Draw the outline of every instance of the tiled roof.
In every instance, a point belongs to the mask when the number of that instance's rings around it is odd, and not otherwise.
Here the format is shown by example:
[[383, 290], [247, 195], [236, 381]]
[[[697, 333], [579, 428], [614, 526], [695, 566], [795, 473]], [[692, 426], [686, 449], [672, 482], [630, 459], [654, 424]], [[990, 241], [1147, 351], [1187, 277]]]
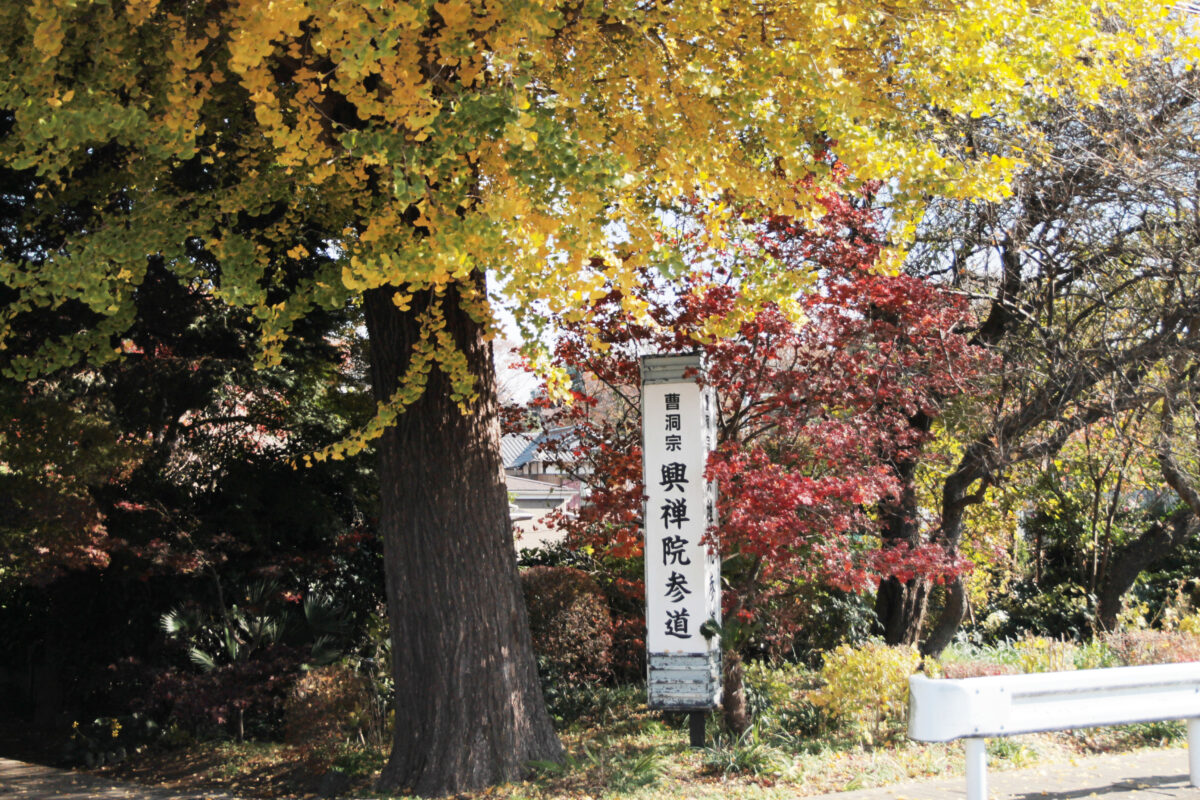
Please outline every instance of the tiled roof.
[[504, 467], [508, 469], [515, 469], [520, 467], [532, 460], [537, 438], [524, 434], [507, 434], [501, 438], [501, 451]]
[[549, 460], [544, 453], [539, 451], [539, 445], [548, 442], [559, 442], [570, 437], [574, 434], [574, 427], [567, 426], [547, 430], [534, 437], [527, 434], [506, 434], [501, 441], [501, 451], [505, 469], [517, 469], [533, 461], [545, 462]]

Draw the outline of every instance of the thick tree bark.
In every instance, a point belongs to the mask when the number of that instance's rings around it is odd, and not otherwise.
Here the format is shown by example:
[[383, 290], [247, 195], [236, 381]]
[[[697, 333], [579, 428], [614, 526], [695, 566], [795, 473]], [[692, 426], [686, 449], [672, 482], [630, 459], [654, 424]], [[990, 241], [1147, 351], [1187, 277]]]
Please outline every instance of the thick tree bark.
[[952, 642], [966, 612], [966, 594], [961, 578], [956, 577], [947, 586], [945, 602], [929, 635], [920, 648], [923, 655], [937, 657]]
[[[986, 472], [980, 446], [977, 442], [967, 449], [954, 472], [948, 477], [943, 485], [941, 526], [939, 532], [941, 542], [951, 555], [957, 552], [964, 528], [965, 513], [969, 505], [981, 502], [984, 496], [984, 489], [981, 485], [973, 493], [967, 493], [976, 482], [985, 480]], [[952, 641], [966, 613], [966, 594], [961, 578], [956, 576], [947, 586], [945, 601], [929, 635], [920, 648], [923, 655], [938, 656]]]
[[[449, 289], [443, 299], [447, 326], [477, 379], [480, 396], [465, 415], [451, 399], [447, 380], [434, 365], [425, 392], [380, 439], [381, 535], [383, 540], [396, 700], [396, 714], [392, 753], [380, 779], [381, 788], [437, 796], [474, 790], [519, 777], [529, 760], [560, 760], [563, 754], [542, 699], [517, 572], [500, 455], [494, 368], [482, 328], [459, 307], [456, 289]], [[419, 293], [404, 313], [392, 303], [392, 291], [386, 287], [365, 294], [365, 311], [371, 346], [372, 378], [377, 399], [391, 396], [421, 334], [417, 317], [435, 299], [431, 292]]]
[[740, 737], [749, 729], [751, 722], [746, 700], [744, 681], [744, 666], [740, 655], [734, 648], [723, 652], [723, 670], [722, 705], [724, 724], [729, 732]]
[[918, 642], [927, 611], [930, 581], [923, 578], [914, 578], [903, 583], [893, 577], [881, 581], [876, 598], [876, 612], [880, 629], [885, 642], [890, 645], [914, 645]]
[[1134, 540], [1115, 550], [1110, 557], [1109, 566], [1097, 598], [1097, 621], [1102, 630], [1111, 631], [1115, 629], [1124, 596], [1137, 580], [1139, 574], [1170, 554], [1194, 536], [1197, 530], [1196, 520], [1190, 509], [1182, 508], [1172, 514], [1168, 519], [1155, 522]]
[[[929, 592], [929, 580], [919, 576], [903, 582], [893, 577], [883, 580], [877, 591], [875, 608], [879, 631], [889, 645], [912, 645], [918, 642], [927, 611]], [[897, 463], [895, 470], [902, 487], [901, 497], [887, 510], [881, 535], [884, 548], [903, 545], [913, 548], [921, 546], [921, 531], [918, 521], [919, 505], [914, 484], [917, 465], [915, 459]], [[932, 422], [930, 417], [920, 412], [909, 421], [912, 427], [921, 431], [928, 431]]]

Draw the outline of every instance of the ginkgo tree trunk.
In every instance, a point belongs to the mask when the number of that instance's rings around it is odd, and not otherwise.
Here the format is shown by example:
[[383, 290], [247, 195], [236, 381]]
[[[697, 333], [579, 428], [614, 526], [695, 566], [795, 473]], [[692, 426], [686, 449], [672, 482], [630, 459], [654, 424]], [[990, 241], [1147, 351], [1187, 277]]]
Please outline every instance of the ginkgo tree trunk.
[[[432, 795], [516, 778], [527, 761], [558, 759], [561, 749], [542, 702], [523, 603], [519, 592], [499, 443], [499, 425], [495, 390], [482, 391], [465, 411], [452, 402], [439, 376], [433, 375], [425, 393], [384, 432], [379, 442], [381, 472], [393, 478], [381, 485], [380, 529], [389, 545], [385, 551], [388, 609], [394, 635], [393, 662], [397, 702], [396, 729], [414, 727], [418, 736], [398, 735], [382, 781]], [[408, 362], [421, 332], [412, 315], [397, 310], [388, 291], [372, 290], [364, 302], [372, 350], [372, 377], [377, 390], [386, 393]], [[481, 325], [457, 307], [453, 288], [446, 296], [447, 330], [477, 375], [492, 375], [492, 354]], [[414, 301], [425, 304], [435, 299], [428, 292]]]
[[[709, 207], [704, 237], [721, 246], [722, 222], [756, 209], [802, 216], [829, 185], [825, 156], [832, 146], [854, 180], [888, 179], [901, 227], [914, 202], [931, 194], [1000, 197], [1014, 162], [979, 156], [953, 123], [973, 115], [1022, 120], [1026, 105], [1069, 86], [1086, 97], [1114, 79], [1169, 4], [1066, 0], [961, 3], [771, 0], [753, 5], [704, 0], [555, 3], [495, 0], [34, 0], [0, 4], [0, 160], [39, 184], [23, 224], [46, 231], [43, 245], [0, 260], [0, 368], [9, 379], [32, 379], [65, 365], [116, 358], [150, 258], [259, 322], [263, 364], [275, 363], [293, 325], [313, 309], [362, 303], [367, 312], [379, 413], [364, 429], [309, 459], [341, 458], [381, 435], [384, 543], [398, 685], [395, 742], [383, 784], [436, 796], [517, 777], [526, 758], [556, 758], [560, 751], [535, 689], [507, 533], [492, 412], [493, 375], [486, 353], [498, 308], [510, 311], [532, 343], [550, 316], [585, 317], [590, 303], [673, 257], [658, 245], [672, 205], [684, 195]], [[794, 310], [792, 275], [766, 266], [737, 274], [747, 306], [771, 297]]]

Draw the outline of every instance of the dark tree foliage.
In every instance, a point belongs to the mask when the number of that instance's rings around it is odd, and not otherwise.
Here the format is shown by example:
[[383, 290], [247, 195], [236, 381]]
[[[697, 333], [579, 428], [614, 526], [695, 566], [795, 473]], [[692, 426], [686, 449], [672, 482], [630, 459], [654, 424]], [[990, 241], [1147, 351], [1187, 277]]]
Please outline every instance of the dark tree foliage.
[[[126, 712], [130, 693], [115, 691], [106, 677], [108, 666], [133, 656], [150, 670], [163, 659], [158, 618], [176, 603], [228, 604], [246, 584], [263, 577], [276, 577], [284, 589], [301, 592], [320, 585], [336, 592], [363, 617], [380, 602], [381, 567], [374, 532], [377, 502], [373, 471], [361, 457], [296, 471], [291, 460], [335, 440], [370, 413], [356, 316], [321, 313], [302, 321], [280, 364], [262, 370], [256, 362], [256, 336], [242, 314], [214, 300], [201, 282], [189, 284], [153, 263], [137, 293], [136, 318], [112, 345], [124, 358], [100, 365], [72, 363], [30, 382], [0, 381], [0, 658], [6, 709], [51, 724], [65, 711]], [[23, 225], [25, 195], [33, 189], [10, 169], [0, 179], [0, 247], [36, 260], [52, 231]], [[86, 322], [80, 309], [66, 306], [24, 319], [33, 341], [49, 327], [67, 332]], [[64, 208], [63, 228], [87, 224]], [[19, 339], [0, 359], [9, 360], [22, 351]]]

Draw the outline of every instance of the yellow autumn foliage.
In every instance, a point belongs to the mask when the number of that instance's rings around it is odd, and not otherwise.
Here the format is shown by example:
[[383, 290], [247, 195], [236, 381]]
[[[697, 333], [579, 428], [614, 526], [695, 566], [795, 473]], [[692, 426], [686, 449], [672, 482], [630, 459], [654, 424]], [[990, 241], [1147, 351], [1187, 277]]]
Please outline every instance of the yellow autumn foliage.
[[[1121, 81], [1126, 63], [1171, 33], [1167, 3], [1105, 0], [889, 0], [766, 0], [752, 4], [715, 0], [546, 2], [542, 0], [34, 0], [1, 4], [0, 164], [35, 181], [39, 206], [27, 209], [26, 227], [61, 232], [36, 252], [9, 252], [0, 262], [0, 283], [13, 297], [0, 312], [0, 348], [8, 348], [22, 315], [79, 303], [98, 319], [86, 331], [10, 355], [2, 367], [9, 377], [25, 378], [79, 358], [115, 358], [111, 341], [132, 322], [133, 295], [152, 257], [252, 315], [262, 327], [263, 361], [271, 363], [295, 321], [315, 308], [337, 306], [374, 287], [394, 287], [399, 309], [413, 293], [465, 286], [485, 271], [491, 285], [466, 301], [472, 316], [491, 322], [500, 307], [513, 314], [530, 341], [553, 314], [577, 318], [608, 289], [628, 285], [658, 257], [658, 235], [680, 197], [709, 203], [706, 238], [720, 246], [727, 221], [763, 208], [806, 217], [827, 185], [831, 148], [857, 181], [885, 180], [901, 239], [918, 200], [929, 195], [1000, 197], [1021, 154], [980, 156], [959, 131], [961, 120], [992, 116], [1018, 126], [1049, 98], [1068, 92], [1086, 99]], [[443, 332], [436, 309], [425, 316], [419, 356], [393, 402], [419, 395], [428, 367], [451, 374], [456, 398], [471, 398], [473, 378]], [[742, 280], [752, 300], [785, 299], [795, 292], [794, 275], [762, 266]], [[302, 279], [287, 278], [280, 265], [307, 257], [315, 261]], [[59, 216], [69, 206], [88, 219], [85, 225], [63, 228]], [[217, 273], [199, 266], [198, 250], [220, 259]], [[310, 242], [314, 226], [322, 230], [323, 246]]]
[[878, 741], [899, 731], [907, 717], [909, 689], [907, 680], [920, 667], [922, 659], [916, 648], [909, 646], [890, 646], [872, 639], [857, 646], [844, 644], [825, 654], [821, 674], [824, 685], [809, 696], [811, 700], [865, 741]]

